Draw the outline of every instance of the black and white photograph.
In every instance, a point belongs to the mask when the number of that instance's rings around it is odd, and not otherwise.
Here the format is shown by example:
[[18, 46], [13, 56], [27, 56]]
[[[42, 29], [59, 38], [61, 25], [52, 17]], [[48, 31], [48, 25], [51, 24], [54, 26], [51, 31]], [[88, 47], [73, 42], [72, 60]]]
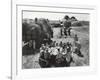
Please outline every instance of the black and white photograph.
[[67, 67], [65, 68], [72, 67], [80, 67], [89, 66], [90, 62], [89, 61], [90, 57], [89, 48], [89, 31], [90, 25], [89, 27], [90, 19], [90, 14], [88, 13], [63, 12], [45, 11], [24, 10], [23, 10], [22, 13], [22, 69], [29, 69], [48, 68], [60, 68]]

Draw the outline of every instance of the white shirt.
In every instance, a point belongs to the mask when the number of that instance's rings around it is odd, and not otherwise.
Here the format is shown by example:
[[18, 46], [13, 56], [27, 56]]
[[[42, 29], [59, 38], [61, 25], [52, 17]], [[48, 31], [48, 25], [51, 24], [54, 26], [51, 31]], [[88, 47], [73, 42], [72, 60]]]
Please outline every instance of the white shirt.
[[57, 55], [58, 53], [58, 51], [55, 47], [52, 52], [53, 55]]

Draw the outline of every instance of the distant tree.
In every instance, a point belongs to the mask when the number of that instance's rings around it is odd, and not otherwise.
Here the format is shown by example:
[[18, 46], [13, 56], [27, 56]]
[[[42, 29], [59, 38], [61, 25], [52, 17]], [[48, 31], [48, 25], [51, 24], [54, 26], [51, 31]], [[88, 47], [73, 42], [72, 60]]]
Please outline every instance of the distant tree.
[[76, 17], [72, 16], [71, 19], [77, 21]]
[[69, 16], [67, 15], [65, 15], [64, 19], [68, 20], [69, 18]]
[[73, 15], [71, 18], [72, 19], [76, 19]]
[[70, 17], [67, 15], [64, 16], [65, 21], [63, 23], [64, 28], [65, 26], [65, 32], [70, 26], [71, 28], [71, 24]]
[[46, 20], [49, 22], [49, 19]]

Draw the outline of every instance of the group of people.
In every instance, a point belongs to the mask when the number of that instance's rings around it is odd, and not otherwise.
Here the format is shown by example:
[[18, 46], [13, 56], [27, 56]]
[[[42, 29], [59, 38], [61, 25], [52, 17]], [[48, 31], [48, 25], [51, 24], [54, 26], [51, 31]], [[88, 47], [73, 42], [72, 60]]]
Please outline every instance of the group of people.
[[63, 43], [62, 41], [59, 43], [58, 43], [55, 41], [54, 40], [51, 44], [45, 43], [47, 44], [42, 44], [40, 48], [40, 50], [39, 63], [41, 67], [63, 67], [70, 66], [70, 63], [73, 62], [74, 62], [72, 55], [72, 53], [74, 53], [78, 55], [79, 57], [83, 57], [83, 56], [80, 49], [81, 49], [81, 44], [79, 43], [77, 35], [75, 35], [74, 40], [74, 46], [73, 44], [69, 42]]

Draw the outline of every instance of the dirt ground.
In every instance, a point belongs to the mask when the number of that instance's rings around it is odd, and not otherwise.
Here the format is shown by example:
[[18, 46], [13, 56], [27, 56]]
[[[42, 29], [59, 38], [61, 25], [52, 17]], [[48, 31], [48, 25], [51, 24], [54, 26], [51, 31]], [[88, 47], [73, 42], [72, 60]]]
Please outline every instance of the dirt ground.
[[[78, 57], [77, 55], [73, 55], [74, 57], [75, 63], [71, 63], [71, 66], [88, 66], [89, 64], [89, 27], [87, 26], [82, 26], [78, 27], [72, 27], [71, 33], [71, 37], [64, 38], [66, 37], [59, 38], [60, 36], [60, 28], [53, 28], [54, 35], [53, 35], [54, 37], [55, 38], [51, 39], [59, 43], [60, 41], [65, 42], [71, 42], [73, 44], [74, 39], [73, 38], [75, 34], [77, 34], [79, 38], [79, 40], [82, 46], [81, 51], [84, 56], [85, 57]], [[38, 61], [39, 57], [39, 53], [37, 53], [33, 55], [23, 56], [22, 57], [22, 68], [24, 69], [39, 68], [40, 68], [39, 62]]]

